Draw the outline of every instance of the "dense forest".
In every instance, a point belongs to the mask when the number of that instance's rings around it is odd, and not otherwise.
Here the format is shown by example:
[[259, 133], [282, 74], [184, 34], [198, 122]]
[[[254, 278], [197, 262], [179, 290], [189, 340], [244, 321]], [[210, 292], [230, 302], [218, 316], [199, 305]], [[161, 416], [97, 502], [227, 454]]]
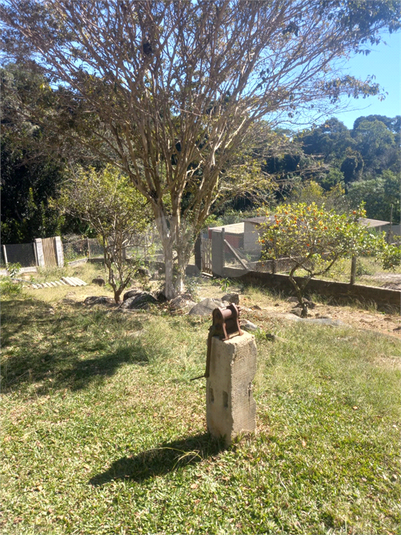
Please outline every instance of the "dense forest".
[[[27, 243], [38, 237], [44, 237], [71, 232], [88, 232], [78, 221], [62, 218], [49, 203], [49, 199], [56, 197], [61, 184], [66, 179], [68, 166], [76, 164], [99, 167], [101, 163], [77, 146], [71, 150], [74, 131], [85, 126], [68, 102], [68, 96], [63, 88], [51, 88], [47, 79], [39, 73], [12, 64], [0, 70], [2, 99], [1, 104], [1, 231], [3, 243]], [[336, 118], [332, 118], [317, 126], [301, 131], [279, 130], [275, 132], [277, 143], [266, 142], [265, 147], [252, 151], [260, 173], [270, 178], [274, 186], [269, 198], [273, 204], [289, 198], [310, 201], [324, 201], [340, 210], [350, 209], [365, 201], [367, 217], [400, 222], [401, 116], [390, 118], [378, 115], [358, 117], [351, 130]], [[216, 214], [222, 214], [226, 209], [252, 211], [258, 204], [258, 198], [244, 194], [217, 207]]]

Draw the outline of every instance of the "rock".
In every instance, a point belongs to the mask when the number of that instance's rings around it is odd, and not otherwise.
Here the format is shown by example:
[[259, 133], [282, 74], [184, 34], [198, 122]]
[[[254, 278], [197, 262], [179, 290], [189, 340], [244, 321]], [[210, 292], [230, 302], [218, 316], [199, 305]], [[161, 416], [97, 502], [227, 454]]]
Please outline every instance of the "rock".
[[130, 298], [134, 297], [143, 292], [141, 290], [137, 288], [132, 288], [123, 294], [123, 301], [125, 301]]
[[291, 313], [299, 317], [301, 317], [302, 312], [301, 308], [295, 308], [291, 310]]
[[239, 305], [239, 294], [237, 293], [228, 293], [222, 297], [222, 301], [226, 301], [230, 303], [230, 304], [232, 303], [238, 305]]
[[168, 300], [164, 292], [164, 289], [157, 291], [154, 295], [158, 302], [161, 303], [166, 303]]
[[[306, 304], [308, 309], [312, 309], [315, 308], [316, 304], [311, 301], [307, 299], [304, 299], [304, 303]], [[295, 306], [297, 307], [301, 307], [301, 305], [299, 303]]]
[[274, 316], [277, 319], [287, 320], [294, 321], [302, 321], [300, 317], [296, 316], [295, 314], [289, 313], [279, 313]]
[[95, 284], [101, 286], [105, 286], [106, 282], [105, 281], [102, 277], [97, 277], [92, 280], [92, 284]]
[[[301, 307], [297, 298], [298, 297], [292, 296], [287, 299], [287, 302], [292, 303], [296, 303], [295, 307]], [[302, 299], [309, 309], [311, 309], [315, 308], [316, 305], [313, 302], [306, 298]]]
[[220, 308], [225, 307], [224, 303], [218, 299], [206, 298], [199, 303], [194, 306], [189, 312], [190, 315], [195, 315], [204, 316], [211, 315], [215, 308]]
[[258, 330], [260, 328], [248, 320], [242, 320], [240, 325], [242, 329], [247, 331], [249, 332], [253, 332]]
[[324, 325], [337, 326], [346, 326], [348, 325], [339, 320], [334, 320], [330, 318], [326, 317], [323, 317], [319, 318], [307, 318], [303, 320], [309, 323]]
[[186, 308], [191, 307], [191, 308], [195, 306], [196, 304], [190, 297], [188, 294], [182, 294], [184, 295], [180, 295], [169, 301], [169, 306], [174, 309]]
[[196, 277], [200, 275], [200, 271], [198, 267], [196, 265], [192, 264], [188, 264], [185, 271], [186, 276], [191, 277]]
[[142, 292], [138, 294], [125, 300], [120, 306], [121, 309], [149, 309], [153, 305], [159, 304], [157, 300], [153, 295], [148, 292]]
[[97, 305], [106, 305], [110, 306], [115, 304], [115, 300], [112, 298], [104, 296], [88, 296], [84, 301], [84, 305], [90, 306]]
[[66, 305], [75, 305], [76, 303], [77, 302], [73, 299], [67, 298], [63, 298], [61, 302]]
[[145, 277], [150, 278], [151, 276], [151, 275], [150, 271], [146, 268], [141, 267], [136, 270], [136, 275], [137, 275], [141, 277]]

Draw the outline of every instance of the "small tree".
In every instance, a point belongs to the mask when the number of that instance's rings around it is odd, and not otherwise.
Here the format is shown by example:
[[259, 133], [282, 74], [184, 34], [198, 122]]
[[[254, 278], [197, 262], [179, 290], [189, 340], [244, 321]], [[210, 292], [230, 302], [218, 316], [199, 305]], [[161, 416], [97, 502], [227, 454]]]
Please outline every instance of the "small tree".
[[[365, 217], [366, 213], [362, 206], [351, 213], [339, 215], [333, 210], [328, 211], [323, 204], [320, 208], [314, 203], [308, 205], [304, 202], [277, 206], [274, 214], [266, 213], [268, 220], [262, 227], [261, 242], [264, 246], [263, 257], [277, 259], [281, 257], [288, 257], [292, 262], [289, 278], [294, 288], [297, 297], [302, 309], [302, 317], [307, 317], [307, 306], [303, 297], [307, 286], [312, 278], [326, 274], [339, 259], [349, 257], [375, 253], [383, 259], [385, 268], [390, 268], [399, 257], [399, 251], [393, 247], [391, 253], [383, 236], [374, 235], [364, 226], [359, 223], [359, 219]], [[306, 275], [301, 282], [295, 278], [295, 273], [301, 270], [306, 271]]]
[[107, 166], [103, 171], [97, 172], [92, 168], [88, 171], [79, 168], [74, 171], [69, 181], [63, 185], [57, 205], [64, 211], [87, 222], [96, 231], [99, 240], [104, 249], [104, 258], [108, 271], [109, 282], [113, 289], [115, 302], [119, 304], [121, 294], [130, 282], [136, 267], [134, 262], [127, 262], [125, 253], [126, 247], [135, 235], [143, 231], [148, 221], [148, 212], [145, 206], [145, 200], [131, 184], [126, 176], [111, 166]]

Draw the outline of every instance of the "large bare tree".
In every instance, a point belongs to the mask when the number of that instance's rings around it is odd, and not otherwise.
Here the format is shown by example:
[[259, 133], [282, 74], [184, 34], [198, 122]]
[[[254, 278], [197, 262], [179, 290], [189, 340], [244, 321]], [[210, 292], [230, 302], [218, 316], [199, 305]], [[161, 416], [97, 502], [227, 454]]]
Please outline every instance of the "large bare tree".
[[[0, 11], [4, 26], [3, 41], [9, 54], [22, 56], [28, 54], [48, 73], [52, 80], [71, 90], [84, 121], [77, 133], [80, 141], [125, 171], [135, 186], [151, 204], [163, 243], [166, 269], [166, 296], [171, 297], [182, 288], [184, 270], [188, 262], [195, 237], [201, 228], [220, 189], [230, 178], [229, 170], [256, 121], [262, 118], [273, 124], [284, 114], [294, 116], [307, 107], [316, 106], [328, 99], [334, 102], [344, 93], [352, 96], [376, 94], [379, 88], [374, 84], [339, 75], [338, 68], [348, 55], [378, 41], [381, 29], [397, 30], [400, 25], [400, 4], [394, 0], [78, 0], [3, 0]], [[174, 285], [173, 268], [175, 256], [179, 274]]]

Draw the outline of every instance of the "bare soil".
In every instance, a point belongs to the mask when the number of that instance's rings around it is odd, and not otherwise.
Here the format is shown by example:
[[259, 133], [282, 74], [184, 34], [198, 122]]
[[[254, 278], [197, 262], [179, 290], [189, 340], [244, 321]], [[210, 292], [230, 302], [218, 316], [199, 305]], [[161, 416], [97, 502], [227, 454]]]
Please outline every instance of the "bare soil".
[[[372, 308], [367, 310], [357, 306], [333, 305], [315, 302], [314, 307], [309, 309], [309, 318], [329, 318], [354, 328], [373, 331], [401, 339], [401, 320], [400, 311], [382, 312]], [[242, 317], [251, 321], [261, 327], [266, 326], [273, 320], [286, 321], [297, 320], [297, 312], [301, 310], [295, 306], [294, 298], [277, 298], [269, 294], [240, 292], [239, 288], [231, 287], [225, 293], [236, 292], [240, 294], [240, 304], [242, 311]], [[210, 297], [221, 298], [224, 294], [218, 288], [208, 287], [199, 291], [200, 297]], [[401, 274], [399, 276], [401, 290]]]

